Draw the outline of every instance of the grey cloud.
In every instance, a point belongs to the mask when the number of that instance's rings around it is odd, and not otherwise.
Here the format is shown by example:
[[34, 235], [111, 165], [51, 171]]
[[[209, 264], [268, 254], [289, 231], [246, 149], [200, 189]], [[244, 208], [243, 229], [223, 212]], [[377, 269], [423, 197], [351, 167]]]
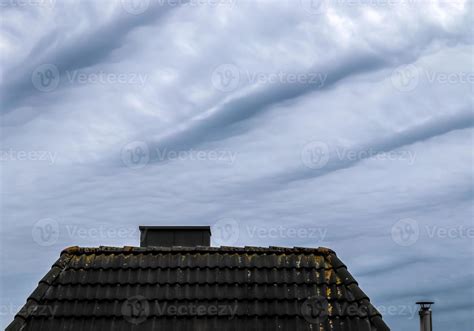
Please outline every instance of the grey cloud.
[[183, 124], [185, 128], [176, 132], [173, 132], [156, 142], [148, 142], [152, 149], [168, 148], [180, 151], [209, 141], [225, 139], [237, 134], [242, 134], [244, 129], [237, 130], [233, 126], [268, 111], [271, 106], [300, 97], [308, 93], [325, 90], [342, 80], [361, 73], [382, 68], [386, 61], [375, 54], [363, 54], [355, 56], [349, 61], [342, 61], [315, 68], [307, 72], [318, 72], [328, 75], [324, 85], [308, 84], [276, 84], [272, 86], [266, 86], [255, 91], [231, 99], [216, 106], [209, 115], [204, 118], [192, 119], [187, 123]]
[[[474, 113], [469, 109], [450, 116], [431, 120], [426, 123], [409, 128], [405, 130], [380, 139], [369, 144], [348, 148], [357, 151], [361, 156], [353, 159], [341, 159], [332, 152], [327, 164], [321, 169], [317, 170], [300, 168], [300, 170], [280, 173], [264, 180], [267, 182], [278, 182], [282, 183], [303, 180], [323, 176], [336, 171], [354, 166], [372, 155], [371, 153], [364, 153], [364, 151], [374, 151], [375, 154], [384, 153], [391, 151], [420, 142], [445, 134], [455, 130], [462, 130], [474, 127]], [[334, 149], [338, 146], [332, 146]], [[331, 151], [331, 145], [329, 150]]]
[[[64, 72], [92, 66], [103, 61], [116, 49], [120, 48], [131, 31], [140, 27], [152, 24], [159, 20], [164, 19], [169, 12], [178, 8], [177, 6], [167, 5], [167, 2], [153, 1], [148, 9], [140, 15], [133, 15], [120, 8], [117, 17], [90, 30], [68, 39], [63, 35], [62, 26], [60, 25], [47, 35], [40, 39], [34, 46], [31, 51], [20, 64], [4, 73], [5, 81], [1, 88], [3, 92], [1, 101], [3, 112], [9, 112], [16, 106], [24, 104], [32, 96], [41, 96], [42, 92], [36, 90], [31, 80], [31, 76], [36, 67], [43, 64], [52, 64], [57, 67], [61, 76], [66, 76]], [[187, 2], [182, 0], [181, 5]], [[54, 102], [52, 98], [48, 102]]]

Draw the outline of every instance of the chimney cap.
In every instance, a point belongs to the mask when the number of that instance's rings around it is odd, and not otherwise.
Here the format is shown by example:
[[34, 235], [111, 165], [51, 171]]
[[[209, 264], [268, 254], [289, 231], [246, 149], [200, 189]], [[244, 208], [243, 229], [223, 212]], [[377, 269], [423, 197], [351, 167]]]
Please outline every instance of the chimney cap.
[[419, 305], [423, 308], [429, 309], [432, 304], [433, 306], [434, 302], [432, 301], [419, 301], [415, 303], [418, 305]]
[[209, 226], [139, 226], [139, 230], [201, 230], [199, 231], [207, 230], [211, 233], [211, 227]]

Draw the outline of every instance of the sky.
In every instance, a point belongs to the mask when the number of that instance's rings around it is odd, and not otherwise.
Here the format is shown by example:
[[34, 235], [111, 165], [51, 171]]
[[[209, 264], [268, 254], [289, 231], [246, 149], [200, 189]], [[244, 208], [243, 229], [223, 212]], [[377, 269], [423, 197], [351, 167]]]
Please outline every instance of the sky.
[[115, 1], [29, 0], [0, 0], [0, 91], [0, 176], [1, 182], [0, 221], [0, 328], [7, 325], [66, 246], [139, 246], [138, 225], [212, 225], [213, 246], [278, 246], [329, 247], [337, 253], [393, 330], [419, 330], [416, 300], [433, 300], [434, 328], [445, 331], [469, 331], [474, 329], [473, 132], [474, 123], [473, 2], [462, 0], [257, 0], [119, 0]]

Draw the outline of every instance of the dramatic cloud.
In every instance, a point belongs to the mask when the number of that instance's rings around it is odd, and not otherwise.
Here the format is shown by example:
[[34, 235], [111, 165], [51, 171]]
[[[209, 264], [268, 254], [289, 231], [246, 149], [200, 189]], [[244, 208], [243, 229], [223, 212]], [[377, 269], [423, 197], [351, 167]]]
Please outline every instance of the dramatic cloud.
[[1, 151], [1, 294], [0, 326], [5, 327], [65, 246], [139, 245], [138, 225], [212, 224], [214, 245], [328, 246], [336, 251], [394, 330], [418, 330], [415, 302], [422, 299], [435, 299], [435, 328], [447, 331], [472, 330], [474, 326], [473, 195], [473, 6], [468, 0], [346, 1], [126, 0], [108, 1], [0, 0], [2, 13], [0, 43], [2, 58], [0, 87]]

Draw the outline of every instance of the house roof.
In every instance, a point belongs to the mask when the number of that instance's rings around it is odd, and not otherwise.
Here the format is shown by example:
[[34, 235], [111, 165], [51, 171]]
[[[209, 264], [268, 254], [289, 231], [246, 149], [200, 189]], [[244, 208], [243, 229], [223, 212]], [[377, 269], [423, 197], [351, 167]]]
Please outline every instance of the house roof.
[[389, 329], [366, 295], [333, 251], [325, 248], [317, 248], [201, 247], [128, 247], [116, 248], [110, 247], [88, 248], [72, 247], [64, 250], [59, 258], [6, 330], [102, 330], [285, 330], [384, 331]]

